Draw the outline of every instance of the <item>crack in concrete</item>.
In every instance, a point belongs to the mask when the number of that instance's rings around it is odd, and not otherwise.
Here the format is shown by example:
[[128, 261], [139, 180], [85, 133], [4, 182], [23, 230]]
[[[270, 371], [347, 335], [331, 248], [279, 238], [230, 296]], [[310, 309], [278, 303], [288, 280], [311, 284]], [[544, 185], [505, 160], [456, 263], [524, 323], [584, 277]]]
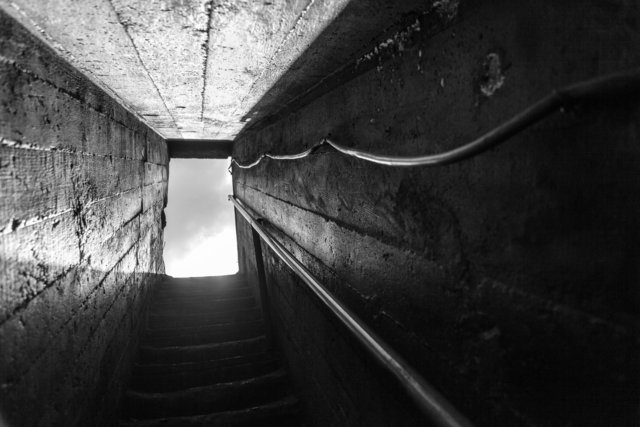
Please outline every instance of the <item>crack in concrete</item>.
[[[20, 275], [27, 277], [44, 284], [43, 288], [37, 292], [33, 293], [20, 304], [14, 307], [14, 308], [0, 323], [0, 327], [20, 313], [23, 310], [34, 300], [41, 294], [45, 292], [50, 288], [55, 285], [64, 277], [77, 267], [75, 265], [68, 267], [50, 279], [46, 279], [24, 271], [19, 272]], [[23, 323], [21, 319], [18, 320]]]
[[77, 239], [77, 244], [79, 256], [77, 265], [79, 266], [83, 264], [85, 259], [85, 253], [84, 249], [85, 241], [84, 236], [87, 225], [85, 207], [82, 199], [88, 196], [88, 192], [78, 192], [78, 185], [83, 188], [82, 182], [78, 182], [79, 178], [80, 177], [74, 176], [71, 181], [72, 187], [73, 199], [71, 203], [71, 208], [76, 224], [75, 234]]
[[315, 0], [309, 0], [308, 4], [299, 14], [294, 24], [281, 41], [276, 49], [269, 59], [259, 75], [253, 82], [246, 94], [238, 105], [233, 114], [235, 116], [240, 108], [242, 108], [246, 101], [253, 91], [258, 82], [262, 79], [265, 74], [270, 67], [276, 57], [280, 52], [291, 37], [298, 30], [298, 26], [315, 2]]
[[208, 0], [205, 6], [205, 10], [207, 10], [208, 14], [207, 24], [206, 31], [206, 37], [205, 41], [203, 45], [204, 52], [203, 69], [203, 84], [201, 92], [201, 112], [200, 119], [202, 122], [202, 131], [204, 134], [204, 119], [205, 99], [206, 89], [208, 82], [208, 78], [209, 46], [211, 31], [211, 27], [213, 16], [213, 0]]
[[[105, 310], [102, 315], [99, 321], [95, 322], [92, 327], [89, 328], [89, 334], [86, 341], [87, 344], [91, 342], [98, 331], [102, 329], [103, 322], [107, 317], [110, 313], [112, 309], [124, 293], [133, 274], [127, 277], [115, 293], [111, 302]], [[85, 353], [86, 347], [76, 356], [79, 358]], [[139, 242], [137, 242], [132, 246], [136, 247], [136, 257], [139, 248], [137, 247]], [[124, 317], [129, 313], [125, 310], [123, 317]]]
[[129, 31], [128, 27], [123, 20], [120, 14], [117, 10], [113, 4], [112, 0], [107, 0], [107, 2], [116, 16], [118, 23], [122, 26], [123, 30], [130, 42], [142, 67], [146, 73], [151, 83], [156, 91], [175, 127], [175, 130], [184, 138], [176, 121], [175, 118], [168, 107], [164, 98], [156, 83], [152, 77], [150, 72], [143, 60], [141, 56], [137, 46], [134, 41]]

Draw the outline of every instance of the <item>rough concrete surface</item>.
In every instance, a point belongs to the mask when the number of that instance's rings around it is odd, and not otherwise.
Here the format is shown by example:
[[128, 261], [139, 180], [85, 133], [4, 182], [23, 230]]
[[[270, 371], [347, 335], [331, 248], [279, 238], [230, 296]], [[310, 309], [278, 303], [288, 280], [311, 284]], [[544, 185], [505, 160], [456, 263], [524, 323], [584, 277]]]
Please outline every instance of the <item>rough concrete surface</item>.
[[162, 0], [146, 1], [96, 0], [77, 2], [62, 0], [33, 1], [29, 0], [3, 0], [0, 4], [4, 11], [18, 20], [55, 49], [61, 55], [115, 97], [163, 136], [169, 138], [231, 139], [245, 124], [242, 119], [253, 105], [273, 85], [296, 58], [347, 2], [343, 0], [322, 1], [304, 0], [292, 2], [281, 0], [271, 2], [192, 0], [166, 1]]
[[[545, 1], [404, 1], [360, 0], [240, 1], [0, 0], [0, 417], [14, 425], [110, 425], [135, 347], [151, 276], [162, 273], [162, 232], [168, 175], [167, 137], [190, 154], [195, 140], [233, 141], [233, 156], [245, 162], [265, 153], [297, 153], [328, 136], [343, 144], [382, 153], [413, 155], [445, 151], [477, 137], [561, 85], [640, 66], [639, 5], [632, 0]], [[363, 163], [323, 147], [307, 159], [290, 162], [267, 160], [251, 170], [234, 169], [234, 193], [265, 219], [271, 232], [333, 292], [379, 333], [476, 425], [636, 426], [640, 415], [640, 330], [640, 239], [638, 102], [623, 101], [588, 105], [554, 114], [491, 152], [466, 162], [439, 168], [394, 169]], [[269, 300], [278, 344], [314, 425], [417, 425], [421, 419], [407, 398], [274, 255], [263, 246]], [[246, 223], [237, 218], [241, 270], [256, 277], [253, 237]]]
[[[273, 232], [340, 298], [367, 321], [477, 425], [637, 425], [640, 400], [639, 339], [638, 202], [633, 196], [638, 190], [638, 102], [591, 105], [551, 116], [492, 152], [459, 164], [438, 168], [395, 169], [368, 164], [324, 149], [297, 163], [266, 160], [252, 170], [234, 169], [234, 193], [271, 224]], [[413, 155], [442, 152], [467, 142], [514, 115], [556, 87], [601, 75], [639, 67], [638, 5], [629, 1], [581, 2], [579, 15], [574, 11], [578, 3], [485, 1], [446, 3], [451, 7], [418, 15], [420, 31], [391, 31], [353, 61], [372, 65], [364, 71], [353, 68], [290, 110], [243, 132], [234, 143], [234, 157], [247, 162], [264, 153], [297, 153], [328, 136], [343, 144], [380, 153]], [[389, 397], [399, 395], [371, 368], [369, 376], [335, 367], [354, 357], [366, 360], [354, 345], [335, 345], [349, 338], [335, 336], [328, 316], [321, 322], [309, 303], [310, 295], [273, 256], [267, 256], [270, 293], [278, 310], [274, 317], [283, 326], [278, 338], [311, 402], [325, 402], [310, 408], [322, 420], [356, 420], [370, 410], [367, 389]], [[251, 273], [252, 242], [243, 220], [238, 218], [240, 265]], [[456, 20], [446, 28], [436, 22], [450, 18], [449, 11]], [[426, 28], [440, 28], [435, 35]]]
[[424, 10], [435, 9], [443, 16], [455, 16], [457, 1], [419, 1], [387, 2], [379, 0], [329, 0], [261, 1], [197, 0], [153, 1], [96, 0], [77, 2], [66, 0], [1, 0], [0, 7], [28, 28], [165, 138], [225, 140], [234, 138], [248, 123], [276, 113], [300, 94], [305, 93], [350, 60], [366, 53], [363, 49], [383, 30]]
[[150, 276], [163, 272], [161, 218], [166, 196], [168, 157], [164, 140], [78, 72], [8, 15], [0, 11], [0, 408], [0, 415], [10, 426], [53, 425], [97, 425], [113, 416], [119, 393], [135, 347]]

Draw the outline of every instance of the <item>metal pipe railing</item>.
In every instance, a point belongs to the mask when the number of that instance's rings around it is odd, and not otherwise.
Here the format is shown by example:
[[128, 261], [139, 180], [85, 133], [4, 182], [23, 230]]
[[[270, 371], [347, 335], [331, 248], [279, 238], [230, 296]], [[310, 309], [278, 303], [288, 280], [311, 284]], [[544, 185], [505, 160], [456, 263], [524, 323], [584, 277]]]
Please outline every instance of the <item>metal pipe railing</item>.
[[334, 297], [312, 274], [303, 264], [299, 261], [258, 222], [251, 214], [243, 202], [230, 194], [229, 199], [238, 211], [280, 259], [303, 281], [318, 298], [340, 321], [353, 335], [356, 339], [381, 366], [393, 376], [407, 393], [421, 411], [434, 426], [441, 427], [472, 427], [471, 423], [461, 414], [435, 389], [398, 354], [348, 308]]
[[555, 90], [508, 120], [481, 136], [457, 148], [444, 152], [435, 154], [418, 156], [398, 156], [378, 154], [341, 145], [327, 138], [323, 138], [315, 145], [300, 153], [276, 155], [269, 153], [262, 154], [253, 162], [246, 164], [238, 162], [235, 158], [231, 158], [231, 164], [242, 169], [249, 169], [258, 165], [263, 159], [288, 160], [304, 159], [321, 146], [326, 145], [345, 155], [378, 164], [397, 167], [428, 166], [438, 166], [452, 164], [473, 157], [507, 141], [513, 136], [519, 133], [557, 110], [581, 103], [609, 99], [636, 97], [640, 92], [640, 69], [634, 69], [629, 71], [602, 76], [589, 80], [577, 83]]

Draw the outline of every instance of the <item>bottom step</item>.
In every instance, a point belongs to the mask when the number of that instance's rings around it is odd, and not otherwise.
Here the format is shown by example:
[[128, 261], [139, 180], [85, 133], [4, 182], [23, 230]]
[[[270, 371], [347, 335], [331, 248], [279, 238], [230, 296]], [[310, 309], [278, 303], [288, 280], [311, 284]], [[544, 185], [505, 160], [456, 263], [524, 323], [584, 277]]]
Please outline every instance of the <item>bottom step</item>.
[[203, 426], [246, 427], [268, 426], [291, 427], [299, 427], [301, 423], [299, 417], [299, 402], [294, 396], [288, 396], [280, 400], [254, 407], [238, 410], [221, 412], [202, 415], [174, 417], [153, 419], [121, 421], [120, 427], [198, 427]]

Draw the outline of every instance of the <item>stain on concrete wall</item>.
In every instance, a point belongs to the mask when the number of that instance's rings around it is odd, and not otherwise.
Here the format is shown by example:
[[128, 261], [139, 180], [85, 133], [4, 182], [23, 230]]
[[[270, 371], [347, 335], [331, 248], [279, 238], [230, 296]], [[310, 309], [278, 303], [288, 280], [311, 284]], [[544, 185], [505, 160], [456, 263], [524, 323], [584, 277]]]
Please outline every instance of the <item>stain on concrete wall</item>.
[[0, 414], [11, 425], [93, 425], [112, 416], [126, 368], [129, 363], [151, 274], [163, 273], [161, 217], [166, 195], [168, 158], [165, 141], [71, 67], [6, 14], [0, 13]]
[[[233, 169], [235, 194], [271, 223], [272, 231], [322, 281], [408, 359], [423, 375], [477, 425], [635, 425], [640, 401], [639, 346], [639, 205], [634, 195], [639, 191], [638, 102], [597, 104], [553, 115], [494, 151], [463, 163], [439, 168], [392, 169], [347, 158], [331, 150], [320, 150], [301, 162], [266, 161], [251, 170]], [[296, 153], [329, 135], [340, 143], [380, 153], [415, 155], [440, 152], [460, 145], [489, 130], [556, 88], [570, 83], [639, 66], [640, 32], [637, 25], [638, 4], [626, 1], [580, 3], [581, 14], [573, 13], [577, 3], [481, 1], [453, 3], [458, 17], [440, 32], [419, 31], [384, 58], [366, 58], [376, 65], [365, 72], [344, 75], [334, 89], [240, 135], [234, 145], [234, 156], [241, 160], [254, 159], [259, 153]], [[388, 380], [368, 364], [366, 356], [323, 311], [297, 279], [264, 248], [275, 322], [283, 328], [278, 336], [311, 413], [323, 422], [344, 425], [415, 425], [414, 414], [403, 409], [407, 402]], [[251, 236], [242, 218], [236, 222], [247, 272], [253, 272]], [[418, 14], [423, 29], [433, 28], [433, 15]]]

